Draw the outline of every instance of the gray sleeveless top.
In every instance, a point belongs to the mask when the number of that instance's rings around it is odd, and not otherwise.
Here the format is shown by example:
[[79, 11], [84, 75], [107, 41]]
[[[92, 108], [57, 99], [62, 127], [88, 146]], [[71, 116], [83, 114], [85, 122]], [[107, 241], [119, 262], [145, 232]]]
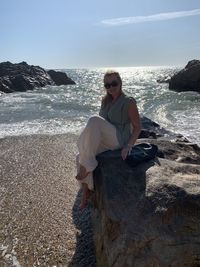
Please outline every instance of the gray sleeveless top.
[[117, 132], [117, 136], [120, 146], [123, 146], [127, 144], [131, 136], [132, 130], [131, 124], [128, 115], [128, 108], [130, 103], [132, 102], [136, 103], [135, 99], [124, 94], [122, 94], [116, 101], [115, 103], [110, 103], [104, 107], [102, 107], [102, 105], [100, 110], [99, 115], [108, 121], [116, 127]]

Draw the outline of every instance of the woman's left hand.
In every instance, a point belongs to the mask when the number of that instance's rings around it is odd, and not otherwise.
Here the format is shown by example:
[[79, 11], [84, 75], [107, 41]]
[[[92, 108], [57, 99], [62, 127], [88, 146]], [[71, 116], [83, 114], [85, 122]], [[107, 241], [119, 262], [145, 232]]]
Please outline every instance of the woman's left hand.
[[123, 160], [125, 160], [129, 152], [129, 147], [124, 147], [121, 151], [121, 155]]

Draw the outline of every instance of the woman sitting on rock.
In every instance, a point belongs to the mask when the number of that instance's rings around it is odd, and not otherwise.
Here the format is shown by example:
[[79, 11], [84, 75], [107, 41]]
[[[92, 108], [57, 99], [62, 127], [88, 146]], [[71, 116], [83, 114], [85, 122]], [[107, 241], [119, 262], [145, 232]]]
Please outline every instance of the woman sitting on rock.
[[93, 188], [93, 179], [92, 172], [97, 166], [96, 155], [107, 150], [113, 150], [121, 148], [121, 155], [124, 161], [139, 135], [141, 130], [140, 119], [135, 99], [126, 95], [122, 90], [122, 80], [118, 72], [114, 71], [105, 72], [104, 79], [104, 86], [107, 94], [102, 99], [101, 108], [99, 114], [101, 116], [94, 116], [89, 119], [86, 126], [80, 135], [78, 142], [78, 149], [79, 153], [77, 156], [77, 166], [78, 172], [76, 179], [81, 182], [83, 191], [80, 209], [84, 208], [87, 204], [87, 201]]

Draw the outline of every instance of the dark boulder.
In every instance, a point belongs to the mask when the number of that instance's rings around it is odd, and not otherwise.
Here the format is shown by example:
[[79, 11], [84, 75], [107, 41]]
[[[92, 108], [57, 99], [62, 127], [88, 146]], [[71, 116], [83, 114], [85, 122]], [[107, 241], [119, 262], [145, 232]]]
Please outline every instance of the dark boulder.
[[199, 93], [200, 93], [200, 61], [198, 60], [191, 60], [193, 61], [189, 61], [185, 68], [177, 73], [173, 76], [171, 78], [169, 82], [169, 89], [172, 90], [179, 92], [184, 91], [195, 91]]
[[[42, 68], [38, 66], [29, 65], [25, 62], [14, 64], [10, 62], [2, 62], [4, 63], [0, 63], [0, 91], [7, 93], [13, 93], [11, 92], [21, 91], [21, 92], [29, 90], [33, 90], [34, 88], [38, 88], [43, 87], [47, 85], [55, 85], [55, 83], [48, 73]], [[71, 85], [71, 81], [69, 80], [69, 81]], [[62, 74], [66, 75], [65, 73]], [[66, 84], [66, 80], [65, 83], [63, 84]]]
[[156, 139], [160, 137], [164, 138], [165, 137], [169, 139], [174, 139], [183, 138], [183, 136], [179, 134], [172, 132], [168, 130], [167, 130], [159, 125], [159, 124], [144, 116], [141, 116], [141, 120], [142, 128], [141, 132], [139, 136], [139, 140], [141, 138], [151, 138]]
[[66, 73], [59, 71], [58, 71], [51, 70], [47, 71], [50, 76], [55, 83], [55, 84], [59, 86], [62, 85], [75, 84], [75, 82], [66, 75]]
[[157, 82], [160, 83], [169, 83], [170, 79], [170, 77], [166, 76], [168, 77], [165, 77], [157, 79]]
[[54, 83], [48, 74], [45, 70], [38, 66], [33, 66], [29, 65], [25, 62], [22, 62], [17, 64], [13, 64], [9, 62], [2, 62], [4, 63], [0, 63], [0, 91], [2, 91], [8, 93], [18, 91], [23, 91], [32, 90], [37, 87], [41, 87], [47, 85], [53, 85]]

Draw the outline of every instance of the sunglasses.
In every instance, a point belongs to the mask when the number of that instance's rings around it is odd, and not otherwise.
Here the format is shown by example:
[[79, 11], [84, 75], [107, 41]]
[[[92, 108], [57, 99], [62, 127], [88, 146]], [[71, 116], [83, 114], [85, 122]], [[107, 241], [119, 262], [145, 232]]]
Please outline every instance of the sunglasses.
[[107, 90], [108, 89], [111, 87], [115, 87], [119, 85], [120, 84], [116, 81], [112, 81], [111, 83], [105, 83], [104, 86]]

